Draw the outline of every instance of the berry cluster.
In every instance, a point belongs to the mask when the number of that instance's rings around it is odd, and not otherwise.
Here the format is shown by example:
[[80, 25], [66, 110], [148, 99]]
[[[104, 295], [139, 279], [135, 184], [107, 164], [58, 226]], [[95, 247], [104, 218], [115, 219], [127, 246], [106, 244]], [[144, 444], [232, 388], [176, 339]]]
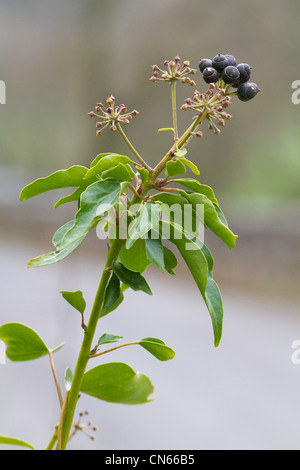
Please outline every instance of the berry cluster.
[[251, 74], [251, 68], [248, 64], [244, 63], [237, 64], [235, 57], [229, 54], [224, 55], [218, 54], [212, 59], [201, 59], [199, 63], [199, 68], [203, 76], [204, 81], [207, 83], [220, 83], [220, 87], [228, 89], [231, 87], [237, 88], [236, 94], [241, 101], [248, 101], [255, 97], [260, 90], [255, 83], [250, 83], [249, 81]]

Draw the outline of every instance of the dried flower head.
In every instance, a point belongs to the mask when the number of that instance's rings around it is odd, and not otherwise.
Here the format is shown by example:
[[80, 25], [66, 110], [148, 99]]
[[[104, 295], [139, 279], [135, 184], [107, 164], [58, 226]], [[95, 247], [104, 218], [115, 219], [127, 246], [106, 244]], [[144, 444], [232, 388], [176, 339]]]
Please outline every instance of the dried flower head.
[[163, 62], [166, 67], [165, 71], [156, 65], [152, 65], [153, 73], [149, 80], [153, 82], [161, 81], [171, 82], [177, 80], [195, 87], [195, 82], [187, 75], [194, 75], [197, 71], [196, 69], [192, 69], [188, 60], [184, 61], [182, 65], [181, 65], [179, 56], [175, 56], [173, 60], [167, 60]]
[[127, 112], [127, 108], [124, 104], [116, 105], [115, 102], [115, 97], [111, 95], [107, 98], [106, 102], [109, 106], [105, 106], [102, 102], [97, 103], [95, 107], [96, 112], [92, 111], [87, 114], [92, 117], [96, 117], [101, 120], [96, 122], [97, 136], [100, 136], [105, 128], [109, 126], [112, 131], [117, 131], [117, 123], [128, 125], [133, 117], [140, 113], [136, 110], [130, 111], [132, 112]]

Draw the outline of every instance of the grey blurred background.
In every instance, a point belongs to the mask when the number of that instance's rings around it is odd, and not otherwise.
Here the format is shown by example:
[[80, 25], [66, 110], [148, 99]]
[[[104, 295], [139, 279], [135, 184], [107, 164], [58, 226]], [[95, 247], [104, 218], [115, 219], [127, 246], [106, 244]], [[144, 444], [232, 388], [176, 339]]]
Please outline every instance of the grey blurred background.
[[[29, 202], [19, 202], [19, 193], [22, 187], [36, 178], [75, 164], [88, 165], [98, 153], [108, 151], [129, 153], [118, 136], [107, 130], [100, 139], [95, 137], [95, 123], [86, 114], [112, 93], [118, 102], [141, 111], [126, 131], [145, 160], [155, 164], [170, 147], [170, 136], [156, 130], [171, 125], [170, 91], [166, 85], [149, 82], [152, 63], [160, 65], [177, 54], [196, 68], [201, 57], [212, 57], [218, 53], [230, 53], [252, 66], [252, 78], [262, 90], [255, 100], [244, 104], [235, 99], [229, 111], [233, 116], [219, 137], [204, 128], [204, 137], [189, 144], [189, 157], [199, 165], [201, 182], [213, 187], [233, 231], [239, 235], [236, 248], [231, 251], [208, 233], [205, 239], [215, 259], [214, 275], [224, 296], [225, 321], [223, 341], [218, 349], [214, 348], [209, 316], [186, 268], [180, 262], [175, 280], [149, 269], [147, 276], [154, 294], [151, 298], [129, 292], [119, 311], [107, 316], [99, 325], [99, 335], [105, 332], [124, 335], [129, 341], [147, 336], [159, 336], [177, 351], [176, 359], [169, 363], [159, 363], [141, 351], [133, 350], [116, 353], [109, 360], [123, 360], [151, 377], [155, 386], [155, 402], [137, 407], [113, 405], [81, 397], [82, 409], [90, 409], [90, 419], [100, 427], [96, 443], [78, 435], [70, 445], [74, 449], [299, 449], [300, 368], [291, 363], [292, 341], [300, 339], [299, 322], [300, 241], [299, 208], [300, 135], [299, 128], [300, 105], [292, 104], [292, 81], [300, 79], [300, 56], [299, 3], [295, 0], [252, 1], [142, 0], [80, 0], [9, 1], [0, 3], [0, 79], [6, 83], [6, 104], [0, 104], [0, 159], [1, 322], [20, 321], [36, 329], [51, 348], [66, 339], [66, 345], [56, 356], [58, 372], [61, 379], [67, 366], [73, 367], [82, 335], [78, 318], [58, 294], [60, 290], [83, 290], [88, 306], [92, 303], [106, 248], [105, 242], [98, 241], [93, 231], [82, 246], [65, 262], [41, 269], [26, 269], [26, 260], [52, 249], [51, 239], [58, 226], [71, 219], [76, 208], [72, 203], [53, 210], [54, 203], [64, 192], [49, 193]], [[45, 358], [31, 363], [0, 365], [0, 433], [31, 440], [38, 447], [45, 447], [58, 413], [57, 399]], [[193, 92], [189, 86], [178, 86], [178, 104]], [[192, 115], [180, 111], [179, 128], [183, 131]], [[196, 74], [197, 89], [206, 90], [201, 75]]]

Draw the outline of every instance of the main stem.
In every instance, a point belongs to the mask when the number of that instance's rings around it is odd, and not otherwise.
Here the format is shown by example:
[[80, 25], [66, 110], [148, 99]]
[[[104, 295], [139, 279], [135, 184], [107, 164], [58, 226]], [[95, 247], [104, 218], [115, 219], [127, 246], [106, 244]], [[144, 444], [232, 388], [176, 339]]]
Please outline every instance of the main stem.
[[83, 340], [75, 370], [64, 416], [61, 435], [61, 449], [65, 450], [67, 445], [69, 436], [73, 421], [76, 406], [79, 395], [84, 373], [90, 356], [90, 352], [92, 348], [92, 344], [100, 313], [103, 304], [105, 291], [110, 275], [110, 269], [113, 261], [117, 259], [120, 250], [125, 240], [114, 239], [108, 254], [107, 259], [100, 281], [87, 327], [85, 331]]
[[[90, 353], [92, 349], [92, 344], [104, 299], [105, 292], [110, 276], [112, 263], [117, 259], [122, 246], [125, 240], [114, 239], [108, 253], [107, 259], [100, 281], [89, 320], [84, 336], [73, 377], [71, 389], [68, 393], [66, 407], [63, 407], [63, 414], [61, 418], [62, 423], [60, 433], [60, 446], [61, 450], [65, 450], [67, 446], [76, 407], [84, 374], [90, 357]], [[142, 164], [150, 170], [148, 179], [142, 186], [142, 191], [139, 198], [134, 194], [131, 200], [131, 205], [137, 201], [141, 202], [152, 187], [155, 180], [165, 168], [168, 161], [173, 158], [177, 150], [183, 147], [188, 141], [192, 134], [202, 122], [209, 111], [206, 110], [201, 116], [197, 116], [194, 121], [178, 140], [176, 140], [170, 150], [152, 171], [148, 165], [147, 165], [134, 148], [128, 139], [121, 127], [118, 128], [120, 135]], [[174, 98], [175, 86], [172, 90], [172, 101], [175, 105]], [[177, 130], [177, 118], [174, 122]]]

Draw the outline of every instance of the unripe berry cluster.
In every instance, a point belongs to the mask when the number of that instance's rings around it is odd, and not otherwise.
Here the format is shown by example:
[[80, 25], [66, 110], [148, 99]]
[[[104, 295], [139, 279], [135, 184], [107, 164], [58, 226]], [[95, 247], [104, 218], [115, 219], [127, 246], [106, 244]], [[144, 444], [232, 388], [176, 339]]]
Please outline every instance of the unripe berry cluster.
[[167, 68], [163, 70], [157, 65], [152, 65], [153, 74], [149, 80], [153, 82], [160, 81], [168, 81], [166, 82], [181, 81], [182, 83], [186, 83], [192, 86], [196, 85], [195, 81], [191, 79], [188, 75], [193, 75], [197, 73], [196, 69], [191, 68], [189, 60], [185, 60], [181, 66], [179, 55], [172, 60], [168, 60], [164, 61], [164, 66]]
[[199, 68], [203, 76], [204, 81], [207, 83], [219, 83], [220, 88], [226, 88], [227, 90], [231, 87], [237, 88], [236, 94], [241, 101], [248, 101], [255, 97], [260, 90], [255, 83], [250, 83], [249, 81], [251, 74], [251, 67], [245, 63], [237, 63], [235, 57], [229, 54], [224, 55], [222, 54], [218, 54], [212, 59], [201, 59], [199, 63]]

